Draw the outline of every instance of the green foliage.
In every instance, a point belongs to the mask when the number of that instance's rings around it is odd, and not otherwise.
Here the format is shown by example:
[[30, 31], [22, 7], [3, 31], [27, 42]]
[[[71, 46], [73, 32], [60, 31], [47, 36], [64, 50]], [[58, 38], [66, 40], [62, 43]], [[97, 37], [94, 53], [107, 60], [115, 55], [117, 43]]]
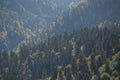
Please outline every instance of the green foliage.
[[101, 80], [110, 80], [110, 75], [107, 73], [102, 73], [101, 78]]
[[96, 27], [90, 28], [86, 28], [75, 31], [69, 34], [65, 33], [64, 35], [60, 35], [54, 36], [38, 43], [33, 45], [29, 44], [30, 45], [23, 44], [25, 45], [20, 46], [15, 50], [17, 51], [1, 51], [0, 54], [0, 79], [7, 80], [42, 80], [92, 80], [119, 80], [120, 76], [119, 77], [120, 73], [119, 71], [120, 67], [120, 46], [119, 48], [120, 43], [119, 41], [120, 37], [119, 36], [120, 32], [120, 28], [118, 25], [112, 24], [110, 24], [115, 26], [107, 27], [108, 26], [101, 28]]

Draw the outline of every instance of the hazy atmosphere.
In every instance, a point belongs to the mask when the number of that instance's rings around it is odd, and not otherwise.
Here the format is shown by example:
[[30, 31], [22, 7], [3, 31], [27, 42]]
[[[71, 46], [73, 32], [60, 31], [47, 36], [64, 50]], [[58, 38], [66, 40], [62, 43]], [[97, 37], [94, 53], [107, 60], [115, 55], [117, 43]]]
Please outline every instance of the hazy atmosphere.
[[0, 0], [0, 80], [120, 80], [120, 0]]

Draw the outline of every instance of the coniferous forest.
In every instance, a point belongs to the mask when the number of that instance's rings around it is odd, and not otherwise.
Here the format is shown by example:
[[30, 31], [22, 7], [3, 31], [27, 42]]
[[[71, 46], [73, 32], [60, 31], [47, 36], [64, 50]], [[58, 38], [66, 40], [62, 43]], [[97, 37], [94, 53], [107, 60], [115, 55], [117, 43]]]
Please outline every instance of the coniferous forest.
[[94, 26], [96, 27], [91, 28], [86, 27], [86, 28], [80, 30], [74, 31], [70, 34], [66, 33], [63, 34], [65, 35], [57, 35], [40, 42], [39, 44], [29, 45], [25, 45], [25, 44], [15, 51], [16, 52], [10, 51], [5, 51], [1, 52], [0, 57], [0, 79], [3, 80], [40, 80], [38, 79], [47, 80], [119, 80], [120, 78], [120, 23], [116, 24], [110, 24], [113, 26], [98, 27], [96, 26], [101, 26], [100, 25]]
[[[120, 80], [120, 10], [119, 12], [120, 6], [120, 1], [118, 0], [64, 0], [58, 1], [60, 0], [50, 0], [52, 1], [47, 0], [41, 1], [43, 0], [26, 0], [26, 2], [17, 0], [11, 0], [11, 2], [8, 0], [0, 0], [0, 80]], [[29, 1], [29, 6], [28, 4]]]

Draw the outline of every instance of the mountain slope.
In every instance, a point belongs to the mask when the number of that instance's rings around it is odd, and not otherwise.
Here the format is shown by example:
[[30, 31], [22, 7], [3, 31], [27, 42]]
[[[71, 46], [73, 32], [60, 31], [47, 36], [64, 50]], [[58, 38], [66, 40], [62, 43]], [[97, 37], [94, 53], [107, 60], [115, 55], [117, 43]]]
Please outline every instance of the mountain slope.
[[58, 16], [62, 14], [67, 8], [68, 10], [68, 6], [71, 1], [72, 0], [65, 0], [61, 1], [57, 0], [43, 0], [45, 1], [39, 0], [6, 0], [1, 0], [0, 3], [0, 39], [1, 45], [3, 45], [3, 48], [1, 46], [0, 50], [5, 48], [5, 47], [9, 49], [13, 49], [13, 48], [17, 47], [18, 44], [22, 41], [27, 39], [29, 41], [37, 39], [41, 40], [40, 39], [44, 38], [44, 36], [48, 28], [47, 26]]
[[[119, 6], [120, 0], [87, 0], [83, 1], [75, 0], [75, 2], [71, 2], [64, 6], [69, 6], [68, 12], [63, 13], [63, 15], [57, 18], [55, 22], [54, 22], [48, 27], [49, 21], [48, 16], [52, 16], [54, 14], [54, 9], [53, 11], [50, 5], [53, 0], [29, 0], [28, 4], [32, 4], [33, 6], [29, 5], [25, 5], [28, 0], [25, 1], [25, 2], [17, 0], [11, 0], [11, 2], [7, 0], [3, 0], [5, 1], [0, 1], [0, 8], [0, 65], [0, 80], [120, 80], [120, 23], [120, 13], [119, 9], [120, 5]], [[17, 48], [13, 50], [3, 50], [7, 47], [16, 46], [20, 41], [21, 43]], [[42, 41], [41, 38], [46, 36], [50, 36]], [[49, 9], [48, 12], [53, 12], [49, 15], [47, 14], [46, 9]], [[41, 4], [42, 6], [38, 8], [38, 4]], [[56, 0], [56, 3], [60, 1], [60, 0]], [[12, 5], [13, 3], [18, 5]], [[38, 43], [36, 39], [36, 38], [38, 38]], [[40, 21], [42, 23], [37, 23]], [[33, 42], [35, 38], [35, 43]], [[59, 8], [61, 9], [65, 7]]]
[[[3, 0], [5, 1], [1, 1], [0, 6], [0, 32], [0, 37], [1, 49], [6, 49], [4, 48], [11, 49], [16, 48], [17, 45], [23, 43], [36, 42], [49, 36], [59, 33], [64, 33], [64, 31], [71, 32], [72, 30], [82, 28], [82, 27], [95, 25], [99, 23], [106, 22], [110, 22], [108, 21], [114, 22], [118, 20], [119, 20], [120, 16], [119, 13], [120, 15], [119, 7], [120, 9], [120, 1], [118, 0], [112, 1], [114, 0], [75, 0], [74, 2], [71, 0], [61, 0], [63, 1], [55, 0], [50, 0], [52, 1], [46, 0], [43, 1], [39, 0], [25, 0], [27, 1], [21, 0], [13, 0], [9, 1], [7, 0]], [[62, 14], [62, 16], [58, 17], [58, 16]], [[68, 8], [69, 6], [69, 10], [67, 10]]]
[[[47, 80], [95, 80], [106, 80], [115, 79], [119, 80], [120, 76], [119, 77], [120, 73], [119, 71], [120, 67], [120, 22], [116, 24], [112, 23], [114, 24], [109, 25], [103, 24], [101, 29], [100, 27], [86, 28], [72, 32], [71, 34], [66, 33], [63, 35], [58, 35], [36, 44], [28, 45], [24, 45], [19, 48], [15, 51], [4, 51], [0, 53], [0, 79], [6, 80], [10, 79], [15, 80], [40, 80], [38, 79]], [[100, 26], [102, 25], [97, 25]]]
[[63, 33], [65, 31], [73, 31], [71, 30], [81, 28], [83, 27], [95, 25], [101, 23], [105, 22], [103, 21], [111, 22], [109, 21], [113, 22], [117, 20], [120, 20], [120, 10], [119, 12], [120, 5], [120, 1], [118, 0], [113, 0], [115, 1], [111, 0], [86, 0], [85, 2], [79, 3], [79, 5], [70, 9], [68, 12], [66, 12], [55, 21], [51, 26], [53, 26], [53, 33]]

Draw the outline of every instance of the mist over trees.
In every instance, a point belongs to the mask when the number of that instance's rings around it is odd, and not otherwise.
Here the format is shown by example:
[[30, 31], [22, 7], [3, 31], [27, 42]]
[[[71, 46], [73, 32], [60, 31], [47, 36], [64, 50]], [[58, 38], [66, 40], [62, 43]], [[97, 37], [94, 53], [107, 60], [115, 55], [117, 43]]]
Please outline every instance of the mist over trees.
[[0, 80], [120, 80], [120, 10], [119, 12], [120, 4], [120, 0], [43, 0], [9, 0], [1, 0], [0, 3]]

